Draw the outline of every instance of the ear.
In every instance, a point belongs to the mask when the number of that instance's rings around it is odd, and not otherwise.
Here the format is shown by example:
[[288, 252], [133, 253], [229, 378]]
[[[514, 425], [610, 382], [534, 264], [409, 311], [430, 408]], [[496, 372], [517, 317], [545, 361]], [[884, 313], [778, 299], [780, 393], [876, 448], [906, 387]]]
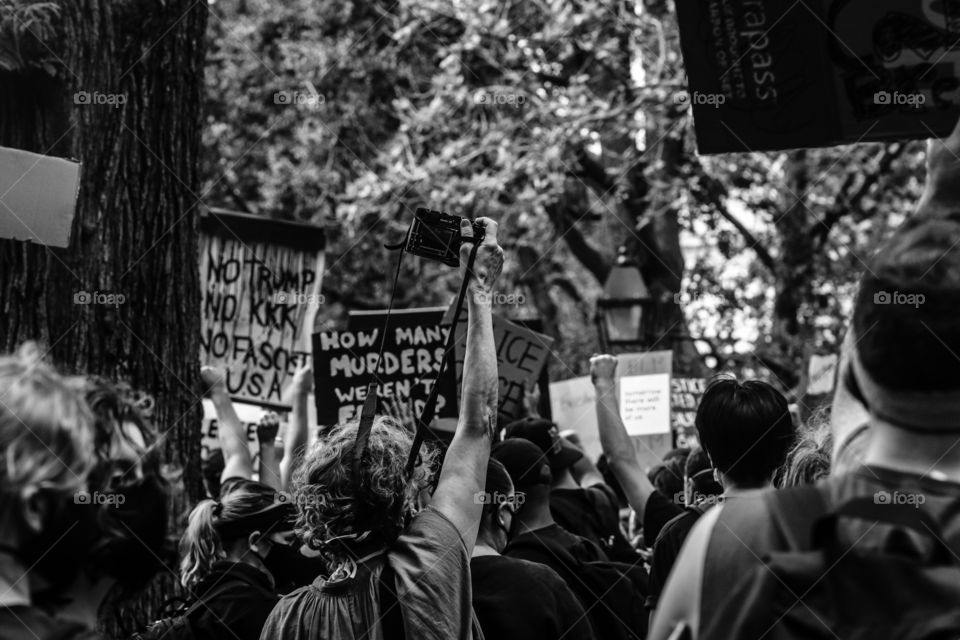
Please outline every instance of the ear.
[[43, 523], [46, 518], [49, 507], [49, 505], [45, 503], [36, 486], [30, 486], [23, 489], [20, 494], [21, 514], [23, 520], [31, 532], [38, 534], [43, 530]]
[[248, 547], [255, 552], [255, 553], [259, 551], [259, 547], [263, 546], [263, 542], [265, 538], [259, 531], [255, 531], [250, 533], [248, 537]]

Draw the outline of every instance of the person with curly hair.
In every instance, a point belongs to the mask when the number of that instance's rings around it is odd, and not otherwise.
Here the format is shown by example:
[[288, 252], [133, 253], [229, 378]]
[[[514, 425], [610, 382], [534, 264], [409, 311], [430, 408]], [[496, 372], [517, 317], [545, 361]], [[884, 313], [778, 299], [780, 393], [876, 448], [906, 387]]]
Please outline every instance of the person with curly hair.
[[[357, 478], [353, 466], [358, 423], [339, 424], [325, 433], [312, 445], [294, 476], [295, 501], [299, 512], [297, 531], [304, 541], [327, 559], [328, 571], [309, 585], [283, 597], [268, 619], [261, 634], [261, 640], [340, 640], [407, 637], [422, 640], [470, 640], [483, 637], [473, 614], [469, 563], [478, 533], [487, 465], [496, 427], [498, 383], [491, 305], [493, 285], [503, 266], [503, 253], [496, 239], [497, 223], [481, 217], [485, 228], [467, 290], [468, 323], [460, 415], [455, 433], [438, 471], [436, 452], [421, 452], [411, 478], [404, 472], [414, 438], [397, 420], [383, 415], [375, 418]], [[461, 277], [467, 277], [466, 267], [473, 244], [464, 242], [460, 253]], [[473, 238], [473, 227], [466, 219], [460, 228], [464, 237]], [[436, 473], [440, 473], [432, 496], [427, 491]]]

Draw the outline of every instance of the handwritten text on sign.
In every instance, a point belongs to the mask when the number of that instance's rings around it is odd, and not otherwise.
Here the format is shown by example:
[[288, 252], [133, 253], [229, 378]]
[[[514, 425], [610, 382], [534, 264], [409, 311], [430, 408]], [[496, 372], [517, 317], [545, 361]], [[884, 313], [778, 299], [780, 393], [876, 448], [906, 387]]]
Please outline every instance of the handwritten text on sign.
[[[317, 419], [321, 424], [330, 425], [358, 418], [366, 393], [366, 385], [372, 380], [371, 375], [377, 369], [379, 338], [384, 321], [383, 314], [350, 316], [350, 331], [333, 331], [314, 334], [314, 368], [317, 403]], [[415, 412], [419, 413], [431, 389], [442, 357], [448, 329], [441, 327], [442, 307], [393, 312], [385, 337], [382, 365], [379, 370], [380, 386], [378, 396], [398, 399], [403, 405], [412, 401]], [[437, 416], [455, 415], [455, 395], [451, 384], [442, 381], [437, 406]]]
[[[494, 340], [497, 352], [499, 384], [499, 420], [502, 425], [520, 417], [523, 409], [524, 387], [530, 383], [536, 382], [551, 350], [553, 338], [530, 330], [494, 314], [493, 319]], [[458, 388], [462, 377], [462, 370], [466, 352], [467, 313], [464, 309], [457, 327], [456, 346], [456, 356]], [[453, 314], [451, 309], [446, 316], [450, 318]]]
[[201, 360], [206, 364], [226, 367], [228, 393], [236, 398], [253, 403], [282, 403], [282, 391], [288, 378], [301, 366], [309, 362], [309, 338], [317, 308], [324, 263], [323, 253], [307, 253], [264, 243], [249, 244], [215, 235], [203, 235], [201, 256], [202, 304]]

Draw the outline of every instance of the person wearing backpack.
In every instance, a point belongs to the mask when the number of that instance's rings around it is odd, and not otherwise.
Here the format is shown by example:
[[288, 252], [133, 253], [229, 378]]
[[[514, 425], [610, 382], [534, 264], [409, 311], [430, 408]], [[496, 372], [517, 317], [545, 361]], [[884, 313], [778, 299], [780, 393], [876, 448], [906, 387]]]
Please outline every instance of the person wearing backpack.
[[75, 499], [85, 489], [94, 459], [93, 416], [83, 400], [54, 369], [41, 362], [35, 345], [27, 343], [15, 355], [0, 357], [0, 460], [0, 588], [0, 637], [4, 640], [92, 640], [98, 637], [87, 625], [63, 619], [39, 606], [38, 599], [60, 593], [74, 581], [82, 570], [95, 529], [94, 512]]
[[[356, 452], [359, 422], [348, 422], [326, 430], [310, 448], [294, 477], [299, 532], [307, 544], [327, 559], [328, 573], [282, 598], [268, 619], [260, 636], [264, 640], [343, 640], [404, 637], [419, 640], [479, 640], [484, 638], [473, 613], [469, 564], [483, 507], [475, 496], [483, 490], [490, 448], [496, 428], [498, 382], [491, 302], [493, 287], [503, 265], [503, 251], [497, 243], [497, 223], [480, 217], [484, 230], [467, 287], [468, 324], [460, 409], [457, 427], [438, 472], [436, 452], [426, 448], [413, 452], [413, 476], [406, 473], [414, 438], [396, 419], [384, 415], [374, 416], [366, 443]], [[461, 278], [465, 278], [473, 243], [464, 242], [460, 251]], [[473, 226], [465, 219], [460, 227], [463, 237], [473, 238]]]
[[856, 297], [848, 347], [837, 383], [869, 411], [869, 434], [861, 467], [831, 477], [815, 486], [767, 492], [711, 510], [695, 526], [668, 582], [652, 626], [651, 638], [838, 638], [934, 639], [960, 637], [960, 447], [960, 322], [960, 219], [956, 208], [960, 178], [960, 125], [947, 140], [928, 144], [928, 182], [919, 213], [907, 221], [867, 261]]
[[497, 444], [491, 455], [505, 467], [517, 491], [524, 493], [524, 502], [513, 518], [510, 540], [503, 552], [505, 556], [543, 564], [555, 571], [579, 599], [588, 615], [596, 637], [613, 640], [643, 637], [646, 629], [646, 617], [643, 613], [643, 604], [646, 594], [646, 574], [638, 559], [634, 564], [612, 562], [595, 542], [569, 532], [554, 521], [550, 508], [551, 475], [548, 461], [540, 448], [526, 439], [513, 438]]

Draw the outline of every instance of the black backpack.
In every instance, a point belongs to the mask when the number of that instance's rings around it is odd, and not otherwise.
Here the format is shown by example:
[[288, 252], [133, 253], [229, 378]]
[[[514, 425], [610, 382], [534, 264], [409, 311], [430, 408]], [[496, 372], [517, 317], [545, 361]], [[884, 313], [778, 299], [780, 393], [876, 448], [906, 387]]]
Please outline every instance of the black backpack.
[[[551, 564], [582, 604], [589, 619], [596, 638], [607, 640], [641, 640], [646, 637], [648, 617], [644, 608], [647, 592], [647, 574], [639, 561], [635, 564], [610, 561], [599, 561], [585, 562], [578, 559], [567, 549], [559, 545], [550, 545], [547, 552], [558, 560], [562, 567]], [[538, 553], [543, 551], [545, 541], [524, 537], [510, 541], [509, 550], [527, 548]]]
[[[853, 640], [881, 638], [889, 640], [935, 640], [960, 638], [960, 537], [957, 530], [946, 536], [937, 521], [918, 505], [896, 504], [875, 496], [854, 498], [830, 509], [826, 488], [803, 487], [764, 494], [764, 499], [774, 524], [786, 543], [780, 550], [763, 553], [764, 566], [756, 568], [751, 575], [737, 576], [740, 587], [734, 588], [730, 581], [713, 580], [703, 585], [704, 601], [726, 603], [702, 629], [701, 638], [765, 638], [769, 640], [806, 639]], [[839, 522], [853, 520], [873, 523], [859, 538], [864, 538], [875, 526], [892, 527], [886, 548], [865, 553], [841, 539]], [[933, 542], [933, 552], [926, 558], [917, 558], [907, 530]], [[710, 553], [723, 554], [719, 544]]]

